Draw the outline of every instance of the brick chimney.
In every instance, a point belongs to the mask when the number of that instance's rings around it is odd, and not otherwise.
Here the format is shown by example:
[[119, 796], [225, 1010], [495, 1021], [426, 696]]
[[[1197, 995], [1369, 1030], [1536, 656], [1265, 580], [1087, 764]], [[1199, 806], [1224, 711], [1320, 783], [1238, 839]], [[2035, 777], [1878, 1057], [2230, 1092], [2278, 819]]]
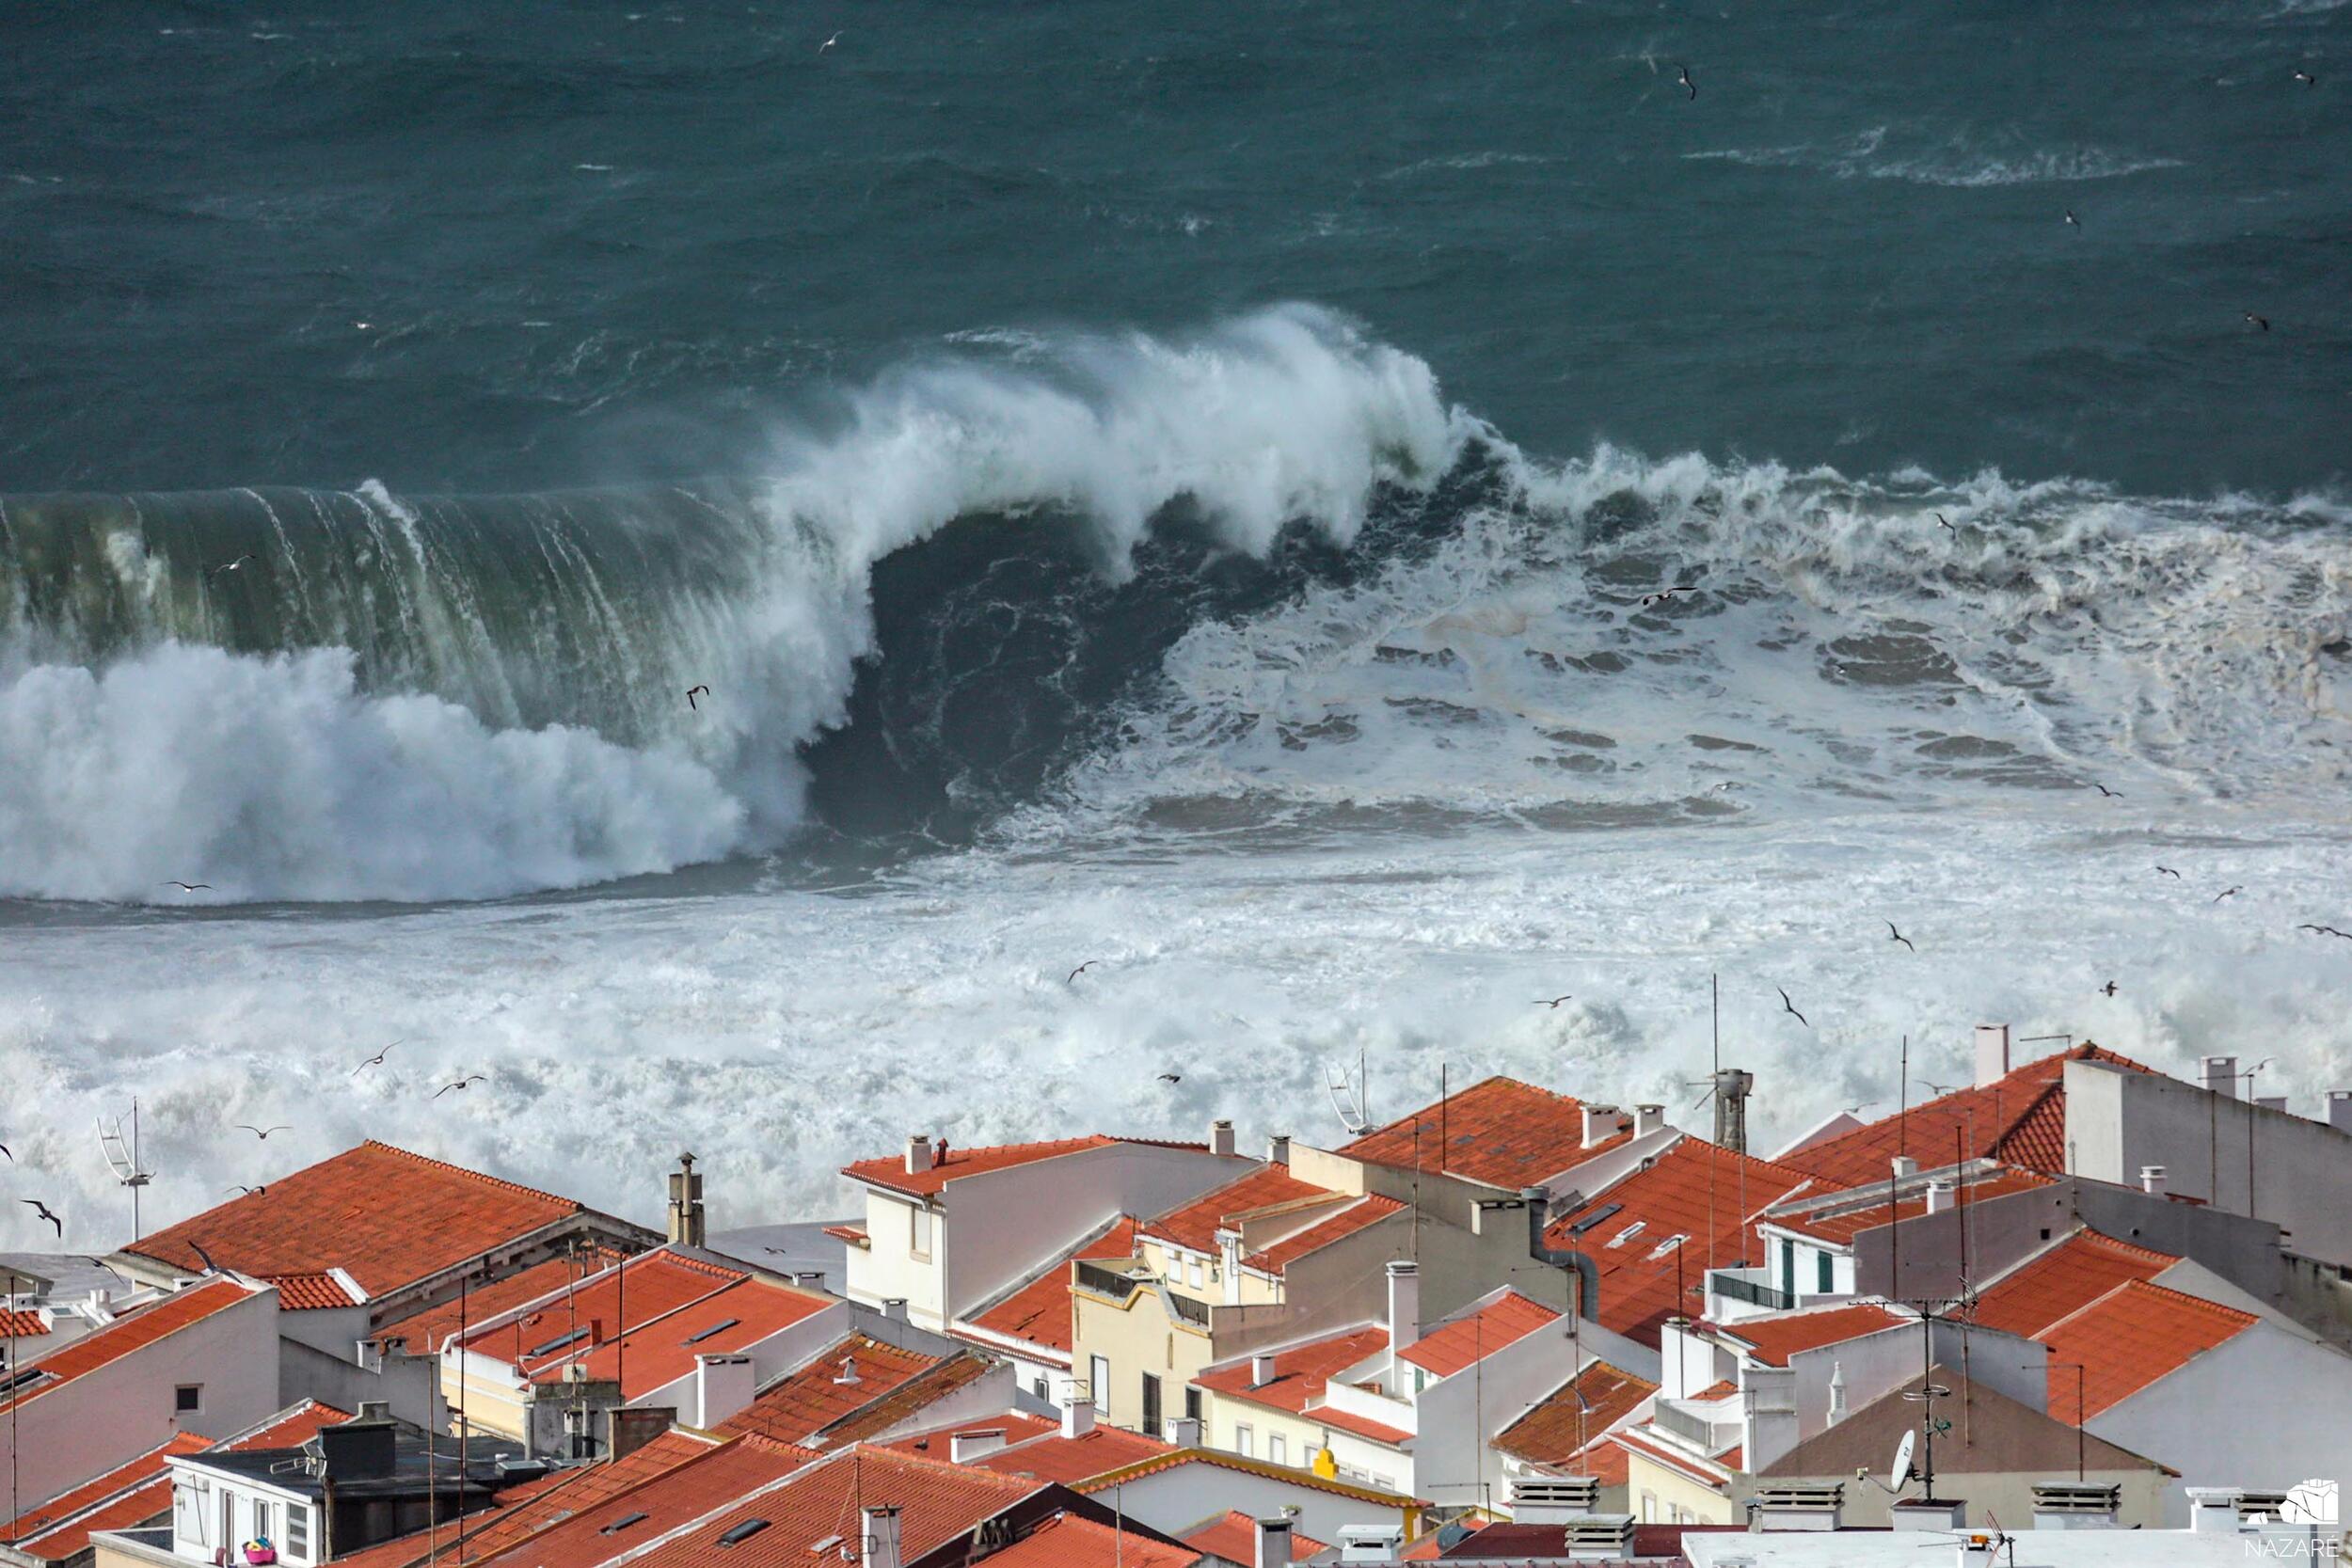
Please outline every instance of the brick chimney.
[[679, 1168], [668, 1177], [669, 1193], [667, 1236], [671, 1243], [698, 1247], [705, 1245], [706, 1228], [702, 1177], [693, 1171], [695, 1157], [690, 1151], [679, 1156]]
[[2009, 1025], [2004, 1024], [1979, 1024], [1975, 1029], [1976, 1059], [1976, 1085], [1982, 1088], [2007, 1076], [2010, 1070], [2010, 1037]]
[[932, 1144], [929, 1135], [920, 1132], [909, 1135], [905, 1157], [905, 1169], [908, 1174], [919, 1174], [930, 1170], [932, 1163]]

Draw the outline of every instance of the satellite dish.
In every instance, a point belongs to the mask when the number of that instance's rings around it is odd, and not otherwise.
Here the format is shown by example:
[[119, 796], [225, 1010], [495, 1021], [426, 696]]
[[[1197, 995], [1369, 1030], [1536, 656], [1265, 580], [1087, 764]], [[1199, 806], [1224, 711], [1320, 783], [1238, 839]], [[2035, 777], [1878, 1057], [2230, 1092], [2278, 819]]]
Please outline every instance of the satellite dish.
[[1456, 1522], [1440, 1527], [1437, 1534], [1437, 1545], [1441, 1552], [1452, 1548], [1470, 1537], [1474, 1532], [1469, 1526]]
[[1907, 1430], [1901, 1436], [1890, 1467], [1889, 1491], [1899, 1491], [1911, 1478], [1916, 1432]]

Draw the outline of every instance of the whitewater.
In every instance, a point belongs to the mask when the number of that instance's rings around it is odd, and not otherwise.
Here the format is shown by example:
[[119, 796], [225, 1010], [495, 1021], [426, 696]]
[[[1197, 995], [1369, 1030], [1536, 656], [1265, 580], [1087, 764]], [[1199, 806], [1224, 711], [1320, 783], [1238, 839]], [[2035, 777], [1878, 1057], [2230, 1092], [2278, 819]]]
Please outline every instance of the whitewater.
[[[1362, 1060], [1377, 1113], [1434, 1099], [1438, 1077], [1510, 1071], [1600, 1099], [1689, 1106], [1711, 1053], [1708, 978], [1722, 976], [1724, 1060], [1757, 1071], [1759, 1148], [1847, 1107], [1960, 1076], [1971, 1023], [2098, 1042], [2164, 1068], [2233, 1051], [2302, 1106], [2352, 1081], [2351, 948], [2295, 927], [2346, 919], [2352, 521], [2338, 495], [2145, 497], [2086, 480], [1792, 467], [1722, 454], [1535, 453], [1445, 393], [1431, 364], [1331, 309], [1295, 304], [1168, 331], [959, 334], [776, 429], [748, 479], [515, 496], [282, 490], [0, 498], [0, 1060], [15, 1160], [90, 1248], [117, 1240], [128, 1209], [95, 1159], [90, 1122], [140, 1102], [151, 1224], [372, 1135], [643, 1213], [679, 1148], [706, 1160], [720, 1224], [830, 1212], [834, 1166], [928, 1132], [964, 1145], [1093, 1129], [1188, 1135], [1223, 1115], [1255, 1136], [1337, 1137], [1328, 1075]], [[223, 1136], [238, 1121], [294, 1124], [262, 1148]]]

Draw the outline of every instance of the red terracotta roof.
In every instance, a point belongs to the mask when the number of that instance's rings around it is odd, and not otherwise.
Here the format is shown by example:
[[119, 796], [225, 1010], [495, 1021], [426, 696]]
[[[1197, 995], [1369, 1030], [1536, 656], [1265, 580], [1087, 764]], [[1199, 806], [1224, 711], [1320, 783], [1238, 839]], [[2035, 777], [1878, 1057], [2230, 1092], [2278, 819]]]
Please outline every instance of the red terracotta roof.
[[[1800, 1194], [1788, 1213], [1764, 1215], [1763, 1223], [1837, 1246], [1848, 1246], [1859, 1233], [1926, 1213], [1927, 1189], [1921, 1184], [1891, 1205], [1885, 1199], [1883, 1186], [1874, 1195], [1869, 1184], [1833, 1192]], [[2006, 1167], [1988, 1173], [1973, 1174], [1955, 1196], [1955, 1202], [1970, 1204], [2052, 1184], [2052, 1179], [2030, 1169]], [[1808, 1202], [1819, 1197], [1829, 1213], [1811, 1212]]]
[[1130, 1216], [1121, 1216], [1100, 1235], [1052, 1264], [1029, 1281], [965, 1322], [969, 1327], [1058, 1353], [1057, 1359], [1067, 1364], [1073, 1341], [1073, 1309], [1070, 1295], [1070, 1259], [1089, 1259], [1130, 1256], [1138, 1224]]
[[2085, 1228], [2051, 1245], [1979, 1293], [1973, 1318], [1980, 1325], [2031, 1338], [2129, 1280], [2149, 1280], [2181, 1261], [2179, 1258], [2122, 1242]]
[[0, 1309], [0, 1338], [27, 1338], [44, 1337], [54, 1331], [38, 1309]]
[[[169, 1456], [200, 1452], [213, 1446], [211, 1440], [195, 1433], [177, 1433], [164, 1444], [27, 1511], [0, 1528], [0, 1540], [18, 1544], [38, 1557], [64, 1557], [80, 1548], [78, 1544], [53, 1551], [38, 1549], [42, 1533], [58, 1530], [62, 1523], [103, 1504], [119, 1501], [123, 1494], [143, 1492], [161, 1482], [162, 1505], [137, 1516], [142, 1519], [169, 1506], [169, 1488], [166, 1462]], [[78, 1532], [86, 1538], [88, 1527], [85, 1526]]]
[[1245, 1264], [1269, 1274], [1282, 1274], [1290, 1264], [1405, 1210], [1405, 1203], [1380, 1195], [1366, 1195], [1314, 1224], [1245, 1258]]
[[1613, 1134], [1590, 1149], [1581, 1148], [1581, 1102], [1574, 1098], [1499, 1075], [1483, 1081], [1344, 1145], [1337, 1152], [1373, 1164], [1438, 1171], [1513, 1190], [1541, 1182], [1630, 1138], [1629, 1129]]
[[[961, 1536], [1039, 1489], [1037, 1482], [860, 1445], [810, 1466], [779, 1484], [705, 1514], [697, 1526], [663, 1545], [660, 1561], [698, 1565], [723, 1563], [728, 1568], [810, 1568], [818, 1542], [845, 1537], [854, 1549], [860, 1528], [858, 1500], [889, 1501], [900, 1508], [901, 1560], [911, 1560]], [[767, 1524], [723, 1549], [718, 1541], [757, 1519]], [[533, 1557], [545, 1568], [571, 1568], [576, 1560]]]
[[1719, 1492], [1727, 1484], [1726, 1479], [1709, 1465], [1736, 1471], [1739, 1467], [1740, 1450], [1737, 1447], [1704, 1463], [1685, 1451], [1646, 1436], [1641, 1432], [1628, 1430], [1612, 1433], [1608, 1441], [1632, 1455], [1637, 1455], [1672, 1470], [1677, 1474]]
[[864, 1223], [844, 1223], [823, 1227], [823, 1233], [864, 1250], [870, 1250], [870, 1237]]
[[693, 1372], [698, 1355], [740, 1352], [827, 1308], [827, 1298], [755, 1277], [739, 1282], [675, 1312], [632, 1328], [626, 1336], [598, 1345], [585, 1354], [558, 1352], [532, 1374], [535, 1383], [560, 1382], [565, 1362], [584, 1362], [591, 1379], [623, 1378], [625, 1397], [634, 1399]]
[[1308, 1418], [1334, 1430], [1343, 1431], [1389, 1447], [1400, 1449], [1413, 1440], [1413, 1433], [1376, 1421], [1350, 1411], [1332, 1408], [1327, 1404], [1318, 1404], [1307, 1413]]
[[63, 1345], [23, 1370], [48, 1373], [48, 1377], [19, 1387], [9, 1399], [0, 1402], [0, 1412], [40, 1398], [89, 1371], [137, 1352], [183, 1329], [246, 1302], [258, 1293], [230, 1279], [215, 1277], [119, 1316], [113, 1322]]
[[1490, 1446], [1528, 1463], [1571, 1470], [1570, 1459], [1628, 1417], [1657, 1393], [1659, 1385], [1597, 1359], [1494, 1437]]
[[1495, 1301], [1431, 1331], [1399, 1352], [1400, 1357], [1441, 1379], [1465, 1369], [1561, 1318], [1561, 1314], [1506, 1287]]
[[[756, 1433], [779, 1442], [803, 1443], [830, 1425], [942, 1363], [945, 1358], [904, 1350], [858, 1334], [837, 1341], [808, 1362], [758, 1394], [752, 1403], [715, 1429], [723, 1433]], [[845, 1357], [852, 1357], [858, 1384], [835, 1384]]]
[[1991, 1158], [2054, 1176], [2064, 1175], [2062, 1069], [2068, 1061], [2093, 1061], [2144, 1073], [2150, 1069], [2093, 1044], [2086, 1044], [2016, 1068], [1994, 1085], [1961, 1089], [1789, 1154], [1786, 1163], [1818, 1175], [1834, 1187], [1852, 1187], [1886, 1180], [1899, 1148], [1908, 1151], [1925, 1166], [1941, 1165], [1958, 1158]]
[[1710, 1401], [1724, 1398], [1738, 1392], [1738, 1385], [1730, 1379], [1722, 1379], [1687, 1398], [1691, 1401]]
[[1122, 1530], [1064, 1513], [1042, 1522], [1020, 1540], [987, 1560], [1001, 1568], [1187, 1568], [1203, 1555], [1200, 1549], [1169, 1544], [1132, 1529]]
[[1215, 1233], [1223, 1228], [1238, 1228], [1240, 1220], [1262, 1210], [1296, 1205], [1311, 1211], [1317, 1202], [1337, 1202], [1343, 1196], [1294, 1177], [1287, 1164], [1268, 1163], [1254, 1171], [1146, 1222], [1140, 1228], [1143, 1235], [1212, 1256], [1220, 1251]]
[[373, 1296], [388, 1293], [583, 1211], [580, 1204], [372, 1141], [268, 1183], [266, 1187], [134, 1242], [127, 1250], [192, 1273], [203, 1266], [190, 1243], [200, 1243], [221, 1266], [262, 1278], [319, 1273], [340, 1265]]
[[[1248, 1565], [1255, 1561], [1256, 1522], [1252, 1515], [1234, 1509], [1184, 1533], [1185, 1544], [1205, 1554], [1214, 1555], [1234, 1563]], [[1328, 1544], [1313, 1538], [1293, 1528], [1291, 1544], [1291, 1560], [1298, 1561], [1330, 1548]]]
[[[481, 1561], [495, 1561], [506, 1568], [587, 1568], [635, 1551], [666, 1533], [683, 1528], [812, 1464], [807, 1451], [746, 1436], [713, 1447], [525, 1537], [522, 1541]], [[660, 1560], [685, 1562], [703, 1560], [668, 1551]]]
[[305, 1443], [324, 1426], [342, 1424], [355, 1418], [350, 1413], [308, 1398], [255, 1428], [214, 1445], [212, 1452], [235, 1452], [295, 1447]]
[[1627, 1450], [1605, 1437], [1595, 1439], [1587, 1449], [1571, 1458], [1560, 1467], [1564, 1474], [1590, 1476], [1605, 1486], [1624, 1485], [1628, 1482], [1629, 1464]]
[[[497, 1281], [469, 1289], [462, 1304], [464, 1318], [469, 1324], [481, 1324], [604, 1272], [628, 1256], [611, 1247], [582, 1247], [576, 1256], [556, 1258]], [[437, 1354], [460, 1328], [461, 1302], [454, 1298], [376, 1329], [372, 1337], [378, 1339], [405, 1338], [410, 1354]]]
[[2126, 1281], [2094, 1302], [2044, 1329], [2036, 1337], [2052, 1351], [2047, 1408], [2054, 1414], [2073, 1411], [2076, 1396], [2074, 1372], [2058, 1362], [2083, 1366], [2083, 1416], [2092, 1418], [2172, 1372], [2190, 1360], [2248, 1330], [2258, 1321], [2254, 1315], [2137, 1279]]
[[1791, 1312], [1744, 1319], [1732, 1323], [1713, 1325], [1717, 1334], [1747, 1344], [1756, 1359], [1772, 1366], [1786, 1366], [1791, 1354], [1870, 1334], [1909, 1321], [1872, 1304], [1857, 1304], [1817, 1310]]
[[882, 1445], [895, 1450], [935, 1459], [952, 1459], [954, 1435], [993, 1431], [1002, 1433], [1008, 1444], [1058, 1430], [1057, 1422], [1010, 1408], [979, 1418], [961, 1419], [890, 1439]]
[[[1813, 1180], [1789, 1165], [1758, 1159], [1688, 1137], [1562, 1217], [1546, 1233], [1550, 1246], [1578, 1250], [1593, 1260], [1597, 1275], [1596, 1319], [1608, 1328], [1655, 1349], [1665, 1319], [1677, 1315], [1695, 1316], [1707, 1268], [1743, 1266], [1752, 1246], [1750, 1224], [1756, 1214]], [[1659, 1248], [1677, 1234], [1686, 1238], [1678, 1247]], [[1677, 1299], [1677, 1283], [1688, 1296]]]
[[1322, 1477], [1309, 1470], [1204, 1448], [1179, 1448], [1073, 1485], [1073, 1490], [1090, 1496], [1109, 1491], [1148, 1475], [1160, 1473], [1187, 1465], [1200, 1465], [1269, 1479], [1311, 1490], [1386, 1505], [1427, 1507], [1427, 1501]]
[[570, 1516], [612, 1499], [709, 1450], [715, 1440], [675, 1429], [659, 1435], [619, 1460], [555, 1471], [540, 1481], [501, 1490], [488, 1509], [468, 1514], [462, 1544], [449, 1524], [433, 1530], [421, 1530], [334, 1559], [336, 1568], [409, 1568], [432, 1560], [441, 1564], [480, 1562]]
[[1026, 1475], [1041, 1481], [1075, 1483], [1170, 1450], [1175, 1446], [1151, 1436], [1098, 1425], [1081, 1436], [1065, 1438], [1058, 1430], [983, 1455], [970, 1463], [1009, 1475]]
[[1208, 1368], [1192, 1381], [1196, 1386], [1227, 1398], [1235, 1398], [1297, 1414], [1321, 1401], [1328, 1378], [1387, 1349], [1388, 1334], [1381, 1326], [1358, 1326], [1297, 1344], [1279, 1347], [1273, 1353], [1276, 1376], [1264, 1385], [1252, 1386], [1252, 1360], [1247, 1357], [1224, 1366]]
[[357, 1297], [334, 1274], [322, 1272], [274, 1276], [267, 1281], [278, 1289], [280, 1310], [308, 1310], [347, 1307], [365, 1300], [364, 1296]]
[[911, 1196], [935, 1196], [951, 1180], [1107, 1146], [1119, 1141], [1101, 1133], [1087, 1136], [1024, 1144], [967, 1148], [950, 1148], [946, 1161], [919, 1173], [907, 1172], [903, 1155], [866, 1160], [842, 1167], [842, 1174], [866, 1183]]
[[821, 1430], [814, 1446], [828, 1449], [855, 1441], [867, 1440], [907, 1424], [930, 1406], [979, 1381], [1007, 1365], [1001, 1359], [973, 1352], [959, 1352]]

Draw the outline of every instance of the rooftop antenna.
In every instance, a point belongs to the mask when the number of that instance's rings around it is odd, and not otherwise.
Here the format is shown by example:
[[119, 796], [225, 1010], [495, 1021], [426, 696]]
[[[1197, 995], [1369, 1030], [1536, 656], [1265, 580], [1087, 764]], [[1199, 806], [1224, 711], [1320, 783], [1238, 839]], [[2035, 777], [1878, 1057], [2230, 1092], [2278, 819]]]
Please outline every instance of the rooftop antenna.
[[1352, 1086], [1345, 1068], [1327, 1069], [1327, 1085], [1336, 1113], [1347, 1138], [1359, 1137], [1371, 1131], [1373, 1126], [1369, 1112], [1368, 1087], [1364, 1083], [1362, 1059], [1360, 1055], [1358, 1075]]
[[130, 1131], [127, 1140], [122, 1130], [122, 1118], [118, 1116], [110, 1126], [103, 1117], [98, 1118], [97, 1126], [102, 1148], [119, 1184], [131, 1189], [134, 1211], [134, 1242], [142, 1236], [139, 1192], [151, 1181], [153, 1173], [142, 1167], [139, 1156], [138, 1102], [135, 1097], [130, 1116]]

